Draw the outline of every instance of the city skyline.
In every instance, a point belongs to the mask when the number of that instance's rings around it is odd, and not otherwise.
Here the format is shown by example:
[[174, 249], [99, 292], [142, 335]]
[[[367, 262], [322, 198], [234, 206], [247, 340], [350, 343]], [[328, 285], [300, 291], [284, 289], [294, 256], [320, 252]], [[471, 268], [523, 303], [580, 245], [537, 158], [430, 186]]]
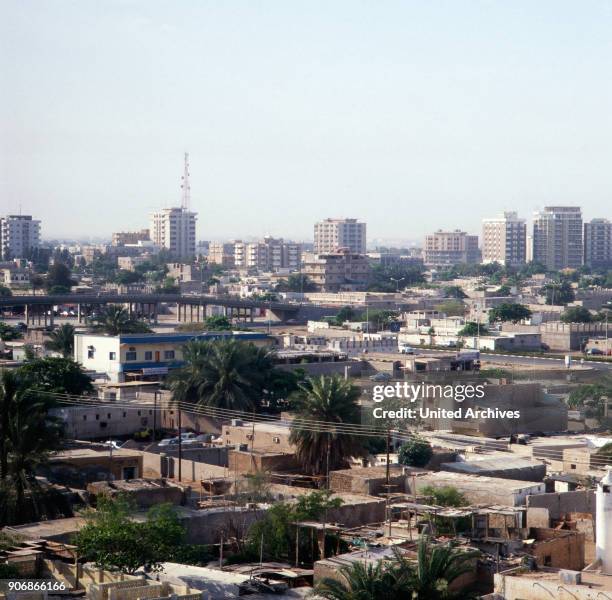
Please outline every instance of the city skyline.
[[[182, 11], [167, 10], [163, 3], [134, 1], [59, 5], [9, 2], [1, 28], [5, 50], [0, 61], [6, 92], [0, 100], [2, 173], [0, 184], [3, 213], [31, 213], [47, 224], [45, 237], [109, 236], [120, 220], [126, 229], [141, 229], [152, 211], [179, 204], [183, 151], [191, 153], [192, 209], [199, 214], [198, 239], [257, 238], [267, 234], [298, 240], [310, 239], [312, 223], [327, 217], [355, 217], [368, 223], [370, 238], [421, 240], [430, 230], [458, 228], [479, 234], [481, 219], [512, 209], [528, 219], [546, 205], [581, 205], [585, 219], [605, 216], [600, 208], [609, 204], [612, 179], [605, 160], [611, 149], [612, 120], [609, 115], [612, 87], [605, 74], [610, 47], [608, 29], [612, 11], [607, 3], [590, 2], [577, 7], [570, 3], [445, 5], [390, 2], [387, 11], [346, 3], [303, 7], [278, 4], [219, 6], [185, 3]], [[579, 31], [589, 31], [589, 40], [574, 39]]]

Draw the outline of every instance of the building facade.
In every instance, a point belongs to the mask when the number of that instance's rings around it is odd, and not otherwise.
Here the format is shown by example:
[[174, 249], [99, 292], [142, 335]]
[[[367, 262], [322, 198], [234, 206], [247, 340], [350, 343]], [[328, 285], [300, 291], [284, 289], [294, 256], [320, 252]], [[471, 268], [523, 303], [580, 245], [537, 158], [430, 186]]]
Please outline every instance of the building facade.
[[366, 223], [360, 222], [355, 219], [327, 219], [317, 222], [314, 226], [314, 254], [324, 254], [333, 253], [343, 249], [348, 249], [351, 253], [360, 254], [365, 254], [366, 250]]
[[116, 232], [112, 234], [112, 240], [111, 244], [114, 246], [122, 246], [136, 244], [141, 241], [150, 241], [150, 229], [143, 229], [139, 231], [123, 232]]
[[155, 245], [167, 250], [173, 254], [176, 258], [185, 258], [195, 256], [196, 246], [196, 222], [197, 214], [182, 208], [166, 208], [151, 214], [151, 239]]
[[264, 333], [242, 332], [217, 332], [200, 334], [186, 333], [154, 334], [124, 334], [116, 336], [110, 336], [91, 334], [78, 334], [74, 336], [74, 359], [86, 369], [113, 383], [121, 383], [131, 380], [159, 380], [165, 378], [171, 371], [184, 365], [183, 356], [184, 345], [192, 339], [207, 340], [231, 337], [258, 345], [269, 345], [272, 339]]
[[592, 219], [591, 221], [584, 224], [584, 264], [595, 267], [608, 267], [612, 266], [612, 223], [607, 219]]
[[548, 269], [555, 270], [567, 268], [579, 268], [583, 262], [583, 227], [581, 207], [552, 206], [535, 213], [533, 225], [533, 261], [544, 264]]
[[424, 248], [424, 264], [429, 267], [442, 267], [465, 263], [476, 263], [480, 262], [480, 253], [478, 245], [478, 236], [474, 235], [470, 235], [465, 232], [459, 230], [451, 231], [445, 231], [439, 230], [436, 232], [426, 236]]
[[261, 241], [255, 242], [246, 242], [238, 241], [234, 242], [234, 265], [238, 268], [255, 268], [262, 271], [277, 271], [283, 269], [298, 270], [301, 262], [301, 245], [289, 241], [285, 241], [281, 238], [278, 239], [267, 236]]
[[208, 262], [211, 264], [219, 265], [225, 268], [234, 268], [235, 264], [234, 253], [234, 242], [210, 242], [208, 253]]
[[482, 263], [492, 263], [496, 262], [503, 265], [512, 266], [523, 265], [526, 261], [526, 223], [524, 219], [519, 219], [516, 212], [504, 212], [500, 217], [483, 220], [482, 253]]
[[9, 260], [15, 258], [22, 258], [27, 255], [29, 251], [40, 246], [40, 220], [34, 220], [31, 215], [9, 215], [0, 219], [0, 252], [2, 260]]
[[362, 254], [357, 254], [346, 251], [314, 255], [305, 255], [302, 268], [302, 274], [309, 278], [317, 287], [318, 291], [326, 292], [357, 291], [365, 290], [368, 283], [370, 270], [368, 258]]

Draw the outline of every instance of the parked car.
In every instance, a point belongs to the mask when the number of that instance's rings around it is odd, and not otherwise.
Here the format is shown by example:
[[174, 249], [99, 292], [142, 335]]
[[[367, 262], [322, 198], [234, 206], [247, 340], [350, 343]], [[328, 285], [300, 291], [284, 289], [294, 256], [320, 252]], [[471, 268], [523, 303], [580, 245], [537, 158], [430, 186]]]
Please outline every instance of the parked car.
[[158, 444], [159, 447], [165, 447], [169, 446], [178, 445], [178, 437], [173, 437], [171, 438], [166, 438], [161, 440]]
[[390, 374], [385, 372], [379, 372], [369, 378], [371, 381], [376, 382], [387, 382], [391, 380], [392, 378]]
[[587, 355], [592, 356], [602, 356], [605, 354], [604, 353], [601, 349], [597, 348], [589, 348], [586, 352]]
[[399, 352], [403, 354], [415, 355], [415, 349], [407, 345], [404, 344], [399, 346]]

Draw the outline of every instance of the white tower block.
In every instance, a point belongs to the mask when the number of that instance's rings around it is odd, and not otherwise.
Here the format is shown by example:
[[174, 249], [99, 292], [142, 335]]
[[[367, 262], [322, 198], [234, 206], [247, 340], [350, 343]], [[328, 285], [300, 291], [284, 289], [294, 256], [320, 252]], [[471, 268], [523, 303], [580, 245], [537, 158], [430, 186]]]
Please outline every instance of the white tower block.
[[612, 466], [607, 466], [607, 473], [598, 484], [596, 494], [596, 558], [601, 560], [601, 571], [612, 576]]

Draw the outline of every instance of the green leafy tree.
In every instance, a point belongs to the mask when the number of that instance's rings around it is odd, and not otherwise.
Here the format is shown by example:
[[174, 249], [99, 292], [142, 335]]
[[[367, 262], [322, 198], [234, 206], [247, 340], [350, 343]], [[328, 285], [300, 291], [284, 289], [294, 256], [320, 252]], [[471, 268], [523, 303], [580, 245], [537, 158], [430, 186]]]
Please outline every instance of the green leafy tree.
[[398, 455], [398, 459], [401, 464], [420, 468], [427, 466], [433, 455], [433, 450], [430, 443], [426, 440], [415, 436], [400, 447]]
[[525, 305], [517, 303], [503, 303], [489, 310], [489, 323], [500, 322], [508, 322], [517, 323], [531, 317], [531, 310]]
[[463, 328], [459, 330], [458, 335], [464, 337], [471, 337], [479, 335], [485, 336], [489, 334], [487, 327], [482, 324], [479, 325], [477, 322], [467, 322]]
[[0, 322], [0, 341], [11, 341], [22, 338], [21, 332], [16, 328], [9, 325], [3, 322]]
[[563, 281], [559, 283], [551, 283], [546, 285], [542, 288], [541, 295], [545, 296], [547, 305], [565, 305], [575, 300], [575, 293], [569, 281]]
[[594, 318], [590, 311], [583, 307], [579, 306], [577, 307], [570, 307], [565, 310], [560, 316], [560, 320], [565, 323], [588, 323], [593, 322]]
[[143, 280], [143, 275], [141, 272], [137, 271], [119, 270], [115, 277], [115, 283], [122, 285], [127, 285], [139, 282]]
[[265, 384], [271, 371], [274, 367], [270, 350], [229, 338], [214, 340], [193, 340], [184, 345], [183, 356], [186, 365], [175, 373], [171, 379], [170, 384], [175, 402], [185, 402], [197, 405], [203, 405], [235, 410], [254, 410], [260, 402]]
[[505, 284], [501, 286], [500, 286], [496, 292], [497, 297], [498, 296], [507, 296], [511, 295], [511, 289], [510, 285]]
[[10, 297], [12, 296], [12, 292], [11, 289], [3, 285], [0, 285], [0, 297]]
[[[299, 498], [296, 503], [284, 502], [276, 503], [267, 511], [263, 518], [253, 523], [248, 532], [246, 548], [248, 554], [252, 557], [259, 557], [263, 539], [263, 555], [265, 560], [272, 560], [285, 561], [295, 556], [296, 530], [295, 522], [304, 521], [316, 521], [322, 519], [327, 512], [342, 505], [342, 500], [338, 498], [331, 498], [329, 491], [314, 491]], [[305, 561], [314, 559], [312, 543], [303, 535], [298, 541], [300, 545], [299, 555]]]
[[30, 277], [30, 286], [34, 295], [36, 295], [36, 291], [44, 286], [45, 282], [44, 278], [39, 274], [32, 274]]
[[205, 318], [205, 329], [209, 331], [230, 331], [233, 329], [232, 324], [226, 316], [222, 315], [213, 315]]
[[452, 286], [447, 286], [443, 288], [443, 293], [445, 298], [449, 298], [462, 299], [466, 298], [467, 296], [461, 287], [457, 285], [450, 285]]
[[331, 470], [343, 467], [350, 456], [361, 456], [364, 452], [364, 440], [336, 429], [331, 425], [322, 432], [319, 427], [313, 427], [313, 423], [323, 421], [339, 424], [356, 424], [360, 422], [360, 411], [357, 402], [361, 392], [359, 388], [337, 375], [308, 378], [301, 384], [291, 400], [296, 414], [291, 427], [290, 442], [296, 446], [296, 456], [305, 471], [318, 475], [324, 474]]
[[452, 486], [435, 487], [433, 486], [426, 486], [420, 490], [421, 494], [432, 498], [434, 503], [439, 506], [450, 507], [459, 507], [466, 506], [468, 503], [464, 495], [456, 488]]
[[131, 574], [141, 567], [157, 571], [163, 562], [170, 559], [184, 539], [185, 532], [173, 507], [167, 504], [156, 505], [150, 509], [145, 522], [135, 522], [130, 516], [135, 507], [123, 497], [112, 499], [102, 496], [98, 500], [97, 510], [88, 510], [85, 516], [87, 523], [76, 535], [75, 540], [80, 556], [94, 563], [97, 567], [113, 571], [120, 571]]
[[104, 310], [94, 321], [94, 329], [102, 331], [107, 334], [113, 336], [129, 333], [147, 333], [151, 332], [150, 327], [143, 321], [131, 317], [128, 311], [125, 307], [118, 305], [108, 305]]
[[71, 272], [68, 266], [62, 262], [55, 261], [48, 271], [46, 281], [46, 285], [49, 290], [58, 287], [69, 290], [74, 285], [74, 281], [71, 278]]
[[289, 275], [288, 279], [279, 281], [275, 288], [277, 292], [288, 292], [303, 293], [316, 291], [317, 287], [310, 279], [307, 275], [297, 273]]
[[367, 291], [392, 293], [397, 291], [401, 287], [408, 287], [425, 282], [424, 275], [424, 268], [419, 266], [396, 264], [394, 265], [376, 265], [371, 268], [369, 278]]
[[313, 590], [316, 596], [330, 600], [402, 600], [410, 597], [411, 588], [406, 584], [406, 589], [398, 590], [394, 573], [383, 560], [373, 563], [369, 563], [358, 561], [354, 561], [347, 565], [343, 565], [339, 569], [340, 578], [324, 578], [317, 584]]
[[22, 375], [30, 380], [38, 390], [48, 393], [78, 395], [90, 394], [93, 390], [92, 381], [79, 364], [69, 358], [49, 357], [32, 359], [23, 365], [19, 370]]
[[65, 323], [55, 330], [49, 335], [49, 339], [45, 343], [45, 348], [51, 351], [59, 353], [65, 358], [69, 358], [73, 355], [74, 347], [74, 343], [75, 327], [69, 323]]
[[464, 303], [460, 300], [454, 299], [449, 299], [438, 304], [434, 307], [437, 312], [443, 313], [449, 316], [463, 316], [466, 311], [466, 307]]

